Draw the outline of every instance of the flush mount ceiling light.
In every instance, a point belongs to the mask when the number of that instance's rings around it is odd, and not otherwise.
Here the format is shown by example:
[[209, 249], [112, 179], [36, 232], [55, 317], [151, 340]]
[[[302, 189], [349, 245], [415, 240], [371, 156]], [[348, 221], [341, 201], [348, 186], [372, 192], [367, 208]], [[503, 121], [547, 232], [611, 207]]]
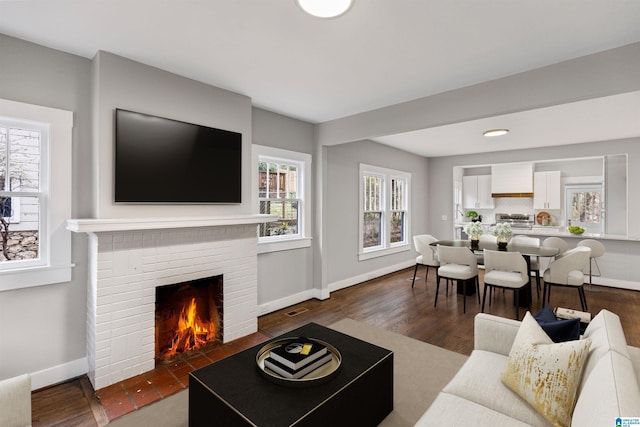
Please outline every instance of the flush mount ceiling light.
[[296, 4], [305, 12], [316, 17], [323, 18], [334, 18], [345, 14], [351, 7], [353, 3], [353, 0], [295, 0]]
[[495, 129], [491, 130], [488, 130], [483, 133], [483, 135], [487, 137], [498, 136], [504, 135], [508, 133], [510, 131], [507, 129]]

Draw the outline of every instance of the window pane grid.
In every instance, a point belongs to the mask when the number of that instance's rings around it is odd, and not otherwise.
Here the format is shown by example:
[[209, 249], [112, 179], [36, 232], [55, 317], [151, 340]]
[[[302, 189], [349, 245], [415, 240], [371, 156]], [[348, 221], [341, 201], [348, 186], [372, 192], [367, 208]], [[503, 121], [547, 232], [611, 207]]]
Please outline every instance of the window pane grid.
[[377, 212], [381, 211], [381, 198], [382, 178], [378, 176], [369, 175], [365, 175], [364, 178], [364, 212]]
[[272, 222], [259, 225], [259, 237], [284, 236], [300, 236], [300, 230], [301, 202], [298, 191], [300, 166], [291, 163], [271, 161], [259, 161], [259, 210], [261, 214], [277, 215], [278, 219]]
[[368, 171], [367, 166], [361, 165], [360, 175], [361, 183], [361, 240], [360, 245], [362, 251], [371, 253], [381, 250], [389, 249], [407, 244], [408, 222], [409, 189], [410, 175], [405, 173], [372, 166]]
[[40, 220], [44, 196], [40, 188], [41, 148], [42, 134], [40, 130], [8, 125], [0, 125], [0, 262], [8, 262], [22, 260], [31, 260], [39, 258], [40, 232]]

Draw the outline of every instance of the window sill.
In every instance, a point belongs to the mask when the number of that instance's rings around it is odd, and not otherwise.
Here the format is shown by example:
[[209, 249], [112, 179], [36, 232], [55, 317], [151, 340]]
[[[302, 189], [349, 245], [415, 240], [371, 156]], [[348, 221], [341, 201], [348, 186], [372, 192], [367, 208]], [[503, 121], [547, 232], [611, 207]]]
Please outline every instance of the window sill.
[[290, 250], [297, 249], [307, 248], [311, 247], [311, 238], [294, 238], [292, 239], [266, 242], [258, 243], [258, 254]]
[[358, 256], [359, 261], [362, 261], [385, 256], [406, 251], [410, 250], [410, 244], [404, 244], [404, 245], [383, 249], [371, 250], [373, 251], [359, 253]]
[[0, 271], [0, 292], [47, 285], [66, 282], [71, 282], [71, 272], [74, 265], [66, 265], [62, 266], [42, 266], [27, 268], [16, 270], [10, 270]]

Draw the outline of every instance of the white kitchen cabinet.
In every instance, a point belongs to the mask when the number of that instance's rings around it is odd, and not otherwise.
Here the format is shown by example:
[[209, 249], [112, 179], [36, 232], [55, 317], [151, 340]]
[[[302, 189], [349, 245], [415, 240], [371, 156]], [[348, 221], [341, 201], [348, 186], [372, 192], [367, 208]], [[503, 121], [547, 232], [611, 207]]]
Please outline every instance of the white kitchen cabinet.
[[547, 172], [534, 172], [534, 209], [561, 209], [561, 171], [549, 171]]
[[478, 175], [474, 176], [463, 176], [463, 209], [494, 209], [494, 202], [491, 193], [491, 175]]

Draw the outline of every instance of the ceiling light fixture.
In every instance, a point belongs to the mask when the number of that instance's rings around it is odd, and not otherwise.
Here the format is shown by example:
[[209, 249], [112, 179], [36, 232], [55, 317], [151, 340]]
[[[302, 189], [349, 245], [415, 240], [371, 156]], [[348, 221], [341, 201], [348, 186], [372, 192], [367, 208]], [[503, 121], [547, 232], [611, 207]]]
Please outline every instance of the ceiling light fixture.
[[510, 131], [507, 129], [495, 129], [491, 130], [488, 130], [483, 133], [483, 135], [487, 137], [498, 136], [504, 135], [508, 133]]
[[353, 0], [295, 0], [296, 4], [305, 12], [316, 17], [323, 18], [333, 18], [338, 17], [346, 13], [351, 7], [353, 3]]

